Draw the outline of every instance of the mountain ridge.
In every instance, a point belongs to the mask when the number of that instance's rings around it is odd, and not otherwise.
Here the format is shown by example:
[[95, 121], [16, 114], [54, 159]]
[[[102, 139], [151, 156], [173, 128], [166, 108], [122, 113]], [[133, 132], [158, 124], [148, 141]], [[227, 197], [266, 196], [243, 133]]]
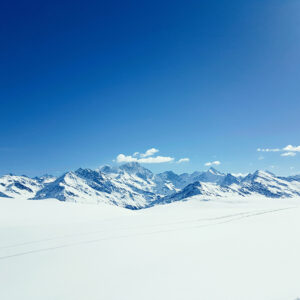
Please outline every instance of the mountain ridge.
[[300, 197], [300, 175], [284, 177], [277, 176], [271, 172], [258, 170], [245, 176], [235, 176], [230, 173], [225, 174], [213, 168], [208, 169], [207, 171], [177, 174], [171, 170], [156, 174], [136, 162], [131, 162], [116, 167], [112, 167], [107, 165], [95, 170], [83, 168], [67, 172], [58, 177], [47, 175], [31, 178], [26, 176], [6, 175], [0, 177], [0, 197], [11, 198], [18, 198], [34, 200], [40, 200], [52, 198], [64, 201], [99, 204], [104, 203], [131, 209], [139, 209], [188, 199], [195, 196], [203, 200], [210, 200], [220, 197], [228, 198], [233, 197], [245, 197], [254, 196], [270, 198], [281, 198]]

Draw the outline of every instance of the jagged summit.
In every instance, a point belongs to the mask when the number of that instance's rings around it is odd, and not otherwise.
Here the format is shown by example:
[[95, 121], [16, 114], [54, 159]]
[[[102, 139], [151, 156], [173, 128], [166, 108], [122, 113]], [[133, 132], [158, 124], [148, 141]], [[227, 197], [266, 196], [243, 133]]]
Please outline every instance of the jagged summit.
[[104, 173], [115, 173], [117, 172], [117, 168], [113, 167], [109, 165], [105, 165], [101, 167], [100, 166], [99, 171], [100, 171]]
[[276, 175], [268, 171], [258, 170], [257, 169], [254, 173], [250, 173], [245, 177], [241, 180], [244, 181], [254, 181], [260, 178], [269, 179], [273, 179], [271, 178], [276, 177]]
[[229, 186], [233, 184], [239, 184], [240, 182], [238, 178], [229, 173], [224, 177], [224, 178], [221, 183], [222, 186]]
[[[213, 168], [209, 168], [207, 171], [199, 173], [197, 172], [193, 173], [192, 176], [193, 181], [210, 182], [218, 183], [222, 181], [222, 180], [225, 176], [226, 175], [222, 173]], [[193, 175], [196, 174], [198, 175]]]
[[120, 168], [117, 169], [125, 171], [131, 174], [135, 174], [139, 173], [140, 174], [151, 175], [153, 174], [149, 169], [145, 168], [142, 166], [137, 162], [131, 162], [124, 164], [118, 167]]
[[207, 172], [211, 173], [215, 175], [224, 175], [224, 174], [215, 169], [216, 168], [210, 167]]

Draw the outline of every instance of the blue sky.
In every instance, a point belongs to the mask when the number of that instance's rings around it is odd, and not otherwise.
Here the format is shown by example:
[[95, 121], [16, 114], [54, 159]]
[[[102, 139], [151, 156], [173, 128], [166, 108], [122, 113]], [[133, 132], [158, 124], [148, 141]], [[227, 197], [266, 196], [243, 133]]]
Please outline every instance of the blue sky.
[[[57, 174], [79, 167], [95, 168], [117, 159], [117, 155], [132, 156], [136, 152], [144, 153], [151, 148], [160, 150], [152, 155], [175, 158], [170, 162], [144, 165], [156, 172], [170, 169], [179, 172], [207, 169], [206, 162], [219, 161], [218, 170], [237, 173], [265, 169], [281, 174], [300, 173], [300, 152], [294, 151], [292, 155], [282, 156], [287, 145], [300, 146], [300, 2], [295, 0], [249, 1], [155, 1], [28, 1], [3, 2], [0, 14], [1, 33], [0, 62], [0, 126], [0, 175], [10, 172], [32, 176], [47, 173]], [[180, 158], [189, 158], [189, 162], [176, 163]], [[278, 149], [281, 151], [257, 151], [257, 149]]]

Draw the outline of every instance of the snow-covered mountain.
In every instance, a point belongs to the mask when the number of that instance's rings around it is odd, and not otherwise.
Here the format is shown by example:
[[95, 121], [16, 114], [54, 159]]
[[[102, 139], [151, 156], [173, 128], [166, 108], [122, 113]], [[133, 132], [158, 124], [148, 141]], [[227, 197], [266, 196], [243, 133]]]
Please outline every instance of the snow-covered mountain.
[[300, 182], [295, 180], [287, 180], [281, 177], [280, 178], [269, 172], [265, 171], [256, 171], [255, 173], [247, 175], [246, 177], [240, 180], [236, 177], [228, 173], [219, 183], [213, 182], [203, 182], [197, 181], [188, 185], [178, 192], [158, 199], [154, 204], [164, 204], [187, 199], [197, 195], [199, 199], [207, 200], [211, 200], [215, 198], [235, 198], [255, 196], [256, 197], [277, 198], [281, 198], [300, 197]]
[[231, 174], [224, 174], [212, 168], [204, 172], [177, 174], [171, 171], [155, 174], [134, 161], [117, 167], [105, 166], [97, 170], [85, 169], [81, 168], [73, 172], [68, 172], [57, 178], [50, 175], [32, 178], [25, 176], [7, 175], [0, 177], [0, 197], [31, 199], [36, 200], [54, 198], [63, 201], [90, 203], [104, 203], [132, 209], [138, 209], [160, 204], [164, 204], [188, 199], [197, 195], [198, 199], [209, 200], [221, 197], [225, 198], [248, 197], [252, 196], [259, 197], [275, 198], [300, 197], [300, 176], [279, 177], [267, 171], [257, 171], [244, 177]]
[[154, 175], [151, 171], [141, 166], [140, 164], [134, 162], [115, 167], [105, 166], [97, 170], [83, 169], [79, 169], [74, 172], [67, 172], [37, 192], [33, 199], [40, 199], [55, 198], [62, 201], [69, 201], [91, 203], [105, 203], [135, 209], [149, 206], [157, 197], [158, 195], [163, 196], [178, 191], [171, 182], [162, 180], [159, 176]]
[[155, 194], [150, 190], [151, 182], [141, 178], [137, 174], [124, 172], [120, 169], [120, 173], [105, 173], [101, 171], [80, 168], [74, 172], [68, 172], [63, 175], [37, 192], [33, 199], [40, 199], [55, 198], [62, 201], [68, 201], [90, 203], [104, 203], [111, 204], [128, 208], [140, 208], [144, 207], [155, 198]]
[[11, 175], [5, 175], [1, 177], [0, 178], [0, 193], [3, 194], [8, 197], [17, 198], [29, 198], [34, 196], [44, 185], [36, 179], [33, 179], [23, 175], [24, 176], [18, 176], [10, 174]]
[[208, 171], [204, 172], [195, 172], [191, 174], [190, 179], [189, 181], [192, 182], [198, 181], [203, 182], [207, 182], [220, 183], [223, 179], [225, 176], [225, 174], [218, 171], [214, 168], [211, 167]]
[[300, 183], [300, 175], [292, 175], [294, 176], [282, 177], [278, 177], [283, 179], [285, 180], [292, 181], [299, 181]]
[[39, 177], [35, 177], [33, 178], [39, 182], [39, 183], [43, 184], [47, 184], [53, 182], [58, 178], [56, 177], [48, 174], [44, 174], [46, 175], [43, 175]]

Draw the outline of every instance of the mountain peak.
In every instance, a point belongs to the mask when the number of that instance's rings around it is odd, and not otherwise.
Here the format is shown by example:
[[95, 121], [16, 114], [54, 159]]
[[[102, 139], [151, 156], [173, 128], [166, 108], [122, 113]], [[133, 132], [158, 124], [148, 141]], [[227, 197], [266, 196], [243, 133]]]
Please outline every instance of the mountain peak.
[[258, 177], [268, 177], [272, 176], [271, 177], [275, 176], [272, 172], [265, 170], [256, 170], [253, 174], [253, 176]]
[[108, 165], [103, 165], [105, 166], [101, 166], [98, 170], [100, 172], [107, 174], [117, 174], [119, 170], [117, 169], [119, 168]]
[[211, 167], [210, 167], [207, 172], [209, 172], [213, 174], [216, 174], [218, 172], [215, 168]]
[[143, 167], [137, 162], [129, 162], [124, 164], [123, 164], [118, 168], [125, 171], [129, 173], [134, 173], [138, 172], [142, 170], [149, 170]]
[[122, 164], [120, 167], [134, 168], [138, 168], [142, 166], [137, 162], [127, 162], [129, 163]]
[[124, 164], [119, 167], [119, 170], [121, 170], [129, 174], [137, 175], [138, 176], [144, 179], [148, 178], [153, 176], [153, 174], [150, 170], [143, 167], [137, 162], [130, 162], [125, 164]]
[[269, 180], [276, 176], [272, 173], [268, 171], [256, 170], [253, 174], [250, 173], [245, 177], [241, 180], [244, 182], [249, 182], [257, 180], [259, 178], [261, 178]]
[[224, 174], [215, 169], [216, 168], [210, 167], [207, 172], [209, 172], [215, 175], [224, 175]]
[[239, 182], [239, 181], [236, 177], [229, 173], [224, 177], [224, 178], [222, 182], [221, 183], [222, 186], [228, 186], [235, 183], [236, 184], [240, 183]]

